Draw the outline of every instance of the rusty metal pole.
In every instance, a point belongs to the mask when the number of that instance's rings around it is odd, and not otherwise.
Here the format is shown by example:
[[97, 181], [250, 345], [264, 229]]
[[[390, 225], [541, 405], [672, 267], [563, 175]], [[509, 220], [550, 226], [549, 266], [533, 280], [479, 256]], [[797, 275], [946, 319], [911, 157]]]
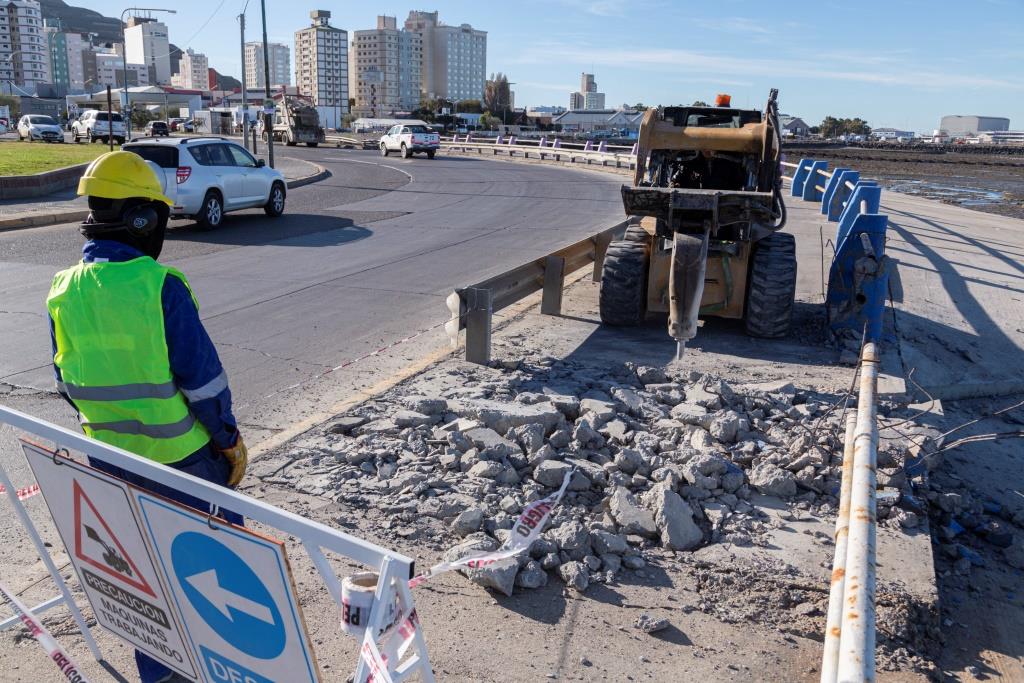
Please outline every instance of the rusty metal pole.
[[823, 660], [820, 679], [821, 683], [835, 683], [838, 667], [842, 612], [845, 578], [850, 514], [850, 501], [852, 485], [854, 456], [854, 444], [857, 414], [852, 409], [847, 416], [841, 475], [840, 499], [834, 536], [835, 548], [825, 635]]
[[855, 436], [850, 516], [840, 640], [839, 664], [837, 682], [870, 682], [875, 680], [875, 581], [876, 533], [876, 472], [878, 433], [877, 420], [877, 383], [880, 361], [878, 347], [873, 341], [863, 346], [861, 358], [861, 376]]

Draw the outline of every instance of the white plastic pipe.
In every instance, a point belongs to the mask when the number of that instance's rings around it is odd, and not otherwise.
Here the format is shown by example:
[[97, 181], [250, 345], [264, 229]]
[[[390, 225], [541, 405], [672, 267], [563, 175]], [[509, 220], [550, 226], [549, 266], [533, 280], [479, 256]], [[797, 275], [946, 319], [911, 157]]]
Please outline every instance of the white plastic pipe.
[[855, 436], [849, 529], [841, 625], [839, 666], [836, 680], [840, 683], [874, 682], [875, 678], [875, 640], [876, 476], [877, 447], [878, 437], [876, 395], [880, 359], [876, 343], [868, 342], [863, 347], [861, 359], [861, 376]]
[[849, 521], [854, 455], [854, 441], [857, 415], [855, 411], [850, 411], [847, 416], [841, 475], [840, 499], [834, 536], [835, 548], [824, 643], [824, 650], [820, 681], [824, 683], [835, 683], [838, 669], [842, 613], [848, 542]]

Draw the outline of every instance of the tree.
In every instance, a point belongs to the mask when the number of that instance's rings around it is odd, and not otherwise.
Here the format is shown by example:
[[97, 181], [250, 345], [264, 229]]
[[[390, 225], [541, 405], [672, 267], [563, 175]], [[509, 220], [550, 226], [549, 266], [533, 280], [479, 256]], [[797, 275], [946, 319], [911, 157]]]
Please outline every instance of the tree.
[[691, 106], [696, 107], [706, 107], [710, 106], [705, 101], [701, 100], [695, 100]]
[[479, 128], [486, 130], [491, 130], [501, 124], [501, 118], [494, 116], [490, 111], [483, 113], [479, 120]]
[[851, 119], [847, 118], [837, 118], [830, 115], [824, 119], [819, 127], [820, 133], [827, 138], [834, 138], [843, 135], [870, 135], [871, 129], [867, 122], [859, 117]]
[[500, 116], [511, 109], [511, 95], [510, 86], [507, 78], [504, 74], [500, 72], [496, 74], [492, 74], [490, 79], [486, 82], [484, 95], [483, 106], [485, 110], [494, 114]]
[[634, 105], [633, 105], [632, 109], [636, 111], [645, 111], [649, 109], [650, 107], [646, 105], [641, 102], [639, 102]]
[[458, 112], [463, 113], [483, 113], [483, 107], [481, 101], [478, 99], [461, 100], [457, 105]]

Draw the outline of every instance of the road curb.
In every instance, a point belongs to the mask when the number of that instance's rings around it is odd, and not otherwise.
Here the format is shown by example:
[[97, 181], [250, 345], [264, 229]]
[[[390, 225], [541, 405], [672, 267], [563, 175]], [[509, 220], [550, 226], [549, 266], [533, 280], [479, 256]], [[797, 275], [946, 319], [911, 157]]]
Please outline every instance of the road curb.
[[[77, 222], [85, 220], [89, 214], [88, 209], [69, 210], [36, 214], [11, 218], [0, 218], [0, 232], [59, 224], [70, 222]], [[292, 189], [318, 182], [331, 176], [331, 172], [320, 165], [312, 164], [319, 170], [309, 175], [286, 182], [287, 189]]]
[[306, 160], [300, 160], [313, 166], [319, 170], [309, 175], [286, 182], [286, 188], [292, 189], [315, 183], [332, 176], [332, 173], [324, 167]]

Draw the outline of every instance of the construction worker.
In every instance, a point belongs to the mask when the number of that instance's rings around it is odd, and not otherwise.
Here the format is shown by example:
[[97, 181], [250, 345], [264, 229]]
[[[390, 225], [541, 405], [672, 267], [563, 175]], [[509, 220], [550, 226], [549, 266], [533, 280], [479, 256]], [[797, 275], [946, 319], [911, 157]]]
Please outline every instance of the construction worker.
[[[231, 411], [231, 392], [216, 350], [198, 316], [197, 302], [183, 274], [156, 261], [162, 249], [171, 201], [163, 193], [155, 172], [139, 155], [118, 150], [102, 155], [89, 165], [78, 186], [78, 195], [87, 195], [90, 214], [79, 230], [86, 237], [82, 262], [55, 275], [47, 301], [57, 388], [77, 411], [86, 435], [231, 489], [243, 478], [248, 454]], [[120, 478], [203, 511], [215, 512], [208, 503], [91, 457], [90, 464]], [[159, 662], [137, 651], [136, 658], [142, 683], [164, 683], [183, 679]], [[221, 509], [220, 517], [241, 525], [241, 516]]]

